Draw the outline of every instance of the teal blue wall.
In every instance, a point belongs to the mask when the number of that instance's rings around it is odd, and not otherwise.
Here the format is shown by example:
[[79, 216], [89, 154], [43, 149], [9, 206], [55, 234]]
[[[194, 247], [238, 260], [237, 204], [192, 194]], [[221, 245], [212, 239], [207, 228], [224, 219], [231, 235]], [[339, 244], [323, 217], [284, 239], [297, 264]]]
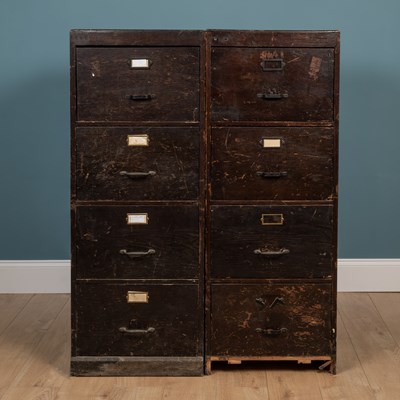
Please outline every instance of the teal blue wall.
[[157, 0], [136, 1], [132, 0], [0, 0], [0, 259], [69, 259], [69, 49], [69, 29], [74, 28], [199, 29], [216, 28], [251, 29], [338, 29], [342, 31], [341, 98], [339, 254], [344, 258], [400, 257], [399, 233], [400, 213], [398, 204], [400, 196], [400, 37], [399, 32], [400, 4], [398, 0], [367, 1], [359, 0], [281, 0], [277, 1], [259, 0]]

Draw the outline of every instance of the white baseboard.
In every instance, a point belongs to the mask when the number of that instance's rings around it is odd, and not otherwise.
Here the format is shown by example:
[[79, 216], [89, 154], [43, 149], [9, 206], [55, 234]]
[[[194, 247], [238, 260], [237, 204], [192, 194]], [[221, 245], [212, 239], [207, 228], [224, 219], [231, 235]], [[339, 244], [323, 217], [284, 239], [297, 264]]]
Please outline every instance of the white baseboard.
[[338, 259], [338, 291], [343, 292], [396, 292], [400, 291], [400, 259]]
[[[70, 260], [0, 260], [0, 293], [70, 293]], [[395, 292], [400, 291], [400, 259], [338, 259], [338, 291], [343, 292]]]
[[0, 293], [70, 293], [70, 260], [0, 260]]

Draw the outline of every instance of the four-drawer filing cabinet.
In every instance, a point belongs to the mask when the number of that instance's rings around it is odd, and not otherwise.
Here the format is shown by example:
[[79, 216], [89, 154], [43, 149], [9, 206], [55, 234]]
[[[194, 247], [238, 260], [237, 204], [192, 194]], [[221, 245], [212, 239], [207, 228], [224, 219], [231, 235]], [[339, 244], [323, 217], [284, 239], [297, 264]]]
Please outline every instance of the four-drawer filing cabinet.
[[246, 360], [292, 360], [302, 363], [316, 362], [319, 367], [336, 371], [336, 307], [339, 33], [335, 31], [199, 31], [72, 30], [71, 35], [71, 210], [72, 232], [72, 349], [71, 372], [76, 375], [199, 375], [211, 372], [212, 362], [220, 361], [236, 364]]

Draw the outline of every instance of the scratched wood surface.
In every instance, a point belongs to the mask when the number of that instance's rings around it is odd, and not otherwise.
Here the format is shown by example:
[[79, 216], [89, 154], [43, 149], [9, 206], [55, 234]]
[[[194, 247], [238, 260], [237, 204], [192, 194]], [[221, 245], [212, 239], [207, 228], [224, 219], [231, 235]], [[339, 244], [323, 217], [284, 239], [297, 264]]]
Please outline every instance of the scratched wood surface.
[[[165, 127], [161, 128], [143, 127], [110, 127], [91, 127], [77, 128], [76, 146], [77, 150], [76, 183], [78, 200], [194, 200], [198, 198], [199, 192], [199, 128], [191, 128]], [[130, 136], [147, 135], [148, 146], [128, 146], [128, 137]], [[133, 177], [132, 173], [147, 173], [147, 176]], [[124, 171], [132, 175], [120, 174]]]
[[[212, 129], [211, 138], [211, 196], [213, 200], [261, 200], [265, 199], [282, 200], [326, 200], [331, 198], [334, 178], [333, 171], [333, 159], [334, 129], [317, 127], [301, 128], [296, 127], [286, 128], [265, 127], [261, 128], [246, 128], [230, 127]], [[270, 140], [279, 141], [278, 147], [263, 147], [263, 140]]]
[[67, 295], [0, 295], [0, 400], [72, 400], [108, 399], [117, 400], [162, 400], [183, 398], [197, 400], [244, 400], [310, 400], [396, 400], [400, 391], [400, 371], [398, 357], [400, 350], [400, 295], [396, 293], [339, 293], [338, 348], [337, 376], [317, 372], [314, 366], [299, 365], [289, 362], [247, 362], [240, 365], [229, 365], [216, 362], [211, 376], [195, 377], [69, 377], [70, 343], [69, 318], [70, 306]]
[[[81, 283], [76, 285], [75, 295], [76, 299], [76, 325], [75, 356], [154, 356], [158, 357], [173, 356], [202, 356], [202, 344], [197, 333], [201, 329], [200, 316], [200, 310], [201, 305], [199, 285], [193, 284], [156, 284], [147, 282], [141, 284], [137, 283], [113, 284]], [[136, 291], [148, 293], [149, 301], [144, 303], [127, 303], [127, 291]]]
[[[115, 205], [101, 206], [78, 206], [76, 212], [77, 277], [88, 279], [188, 279], [198, 278], [200, 273], [199, 260], [199, 214], [197, 205], [163, 205], [144, 204], [140, 205], [120, 206]], [[148, 218], [148, 224], [131, 225], [127, 224], [127, 217], [129, 213], [136, 214], [146, 213]]]
[[[212, 122], [225, 121], [328, 121], [333, 119], [333, 99], [334, 55], [333, 49], [291, 48], [217, 48], [212, 48], [211, 73], [212, 92], [211, 97], [211, 118]], [[280, 59], [284, 65], [271, 63], [271, 59]], [[266, 63], [264, 69], [261, 64]]]
[[[296, 205], [285, 206], [277, 205], [259, 205], [255, 206], [243, 205], [219, 205], [211, 207], [212, 220], [211, 225], [211, 253], [210, 278], [325, 278], [332, 275], [332, 206]], [[261, 221], [262, 215], [282, 215], [283, 221], [282, 225], [263, 225]]]
[[[77, 48], [76, 52], [77, 62], [77, 121], [105, 121], [109, 122], [124, 121], [184, 121], [199, 122], [199, 95], [200, 91], [199, 64], [199, 47], [182, 48], [178, 47], [163, 48], [151, 47], [130, 47], [122, 48], [114, 47]], [[150, 59], [151, 65], [149, 69], [130, 69], [130, 59]], [[152, 96], [143, 100], [135, 100], [130, 96]]]

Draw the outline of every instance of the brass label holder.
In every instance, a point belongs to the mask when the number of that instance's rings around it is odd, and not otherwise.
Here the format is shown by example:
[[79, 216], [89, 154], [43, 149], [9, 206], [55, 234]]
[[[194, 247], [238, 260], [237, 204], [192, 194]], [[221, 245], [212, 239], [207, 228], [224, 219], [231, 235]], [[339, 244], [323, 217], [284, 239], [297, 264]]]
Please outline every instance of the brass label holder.
[[127, 303], [148, 303], [149, 299], [149, 297], [148, 292], [134, 291], [128, 291], [127, 293], [126, 300], [127, 298]]
[[128, 146], [142, 147], [149, 146], [149, 136], [146, 134], [137, 134], [135, 135], [128, 135], [127, 138], [127, 142]]
[[126, 219], [127, 224], [130, 225], [144, 225], [148, 224], [149, 220], [148, 214], [146, 213], [128, 213]]
[[282, 144], [282, 139], [280, 138], [262, 138], [260, 142], [262, 147], [265, 148], [281, 148]]
[[149, 69], [152, 63], [151, 60], [147, 59], [130, 59], [130, 68], [133, 69]]
[[262, 214], [261, 217], [261, 224], [264, 225], [283, 225], [284, 223], [284, 218], [283, 214]]

